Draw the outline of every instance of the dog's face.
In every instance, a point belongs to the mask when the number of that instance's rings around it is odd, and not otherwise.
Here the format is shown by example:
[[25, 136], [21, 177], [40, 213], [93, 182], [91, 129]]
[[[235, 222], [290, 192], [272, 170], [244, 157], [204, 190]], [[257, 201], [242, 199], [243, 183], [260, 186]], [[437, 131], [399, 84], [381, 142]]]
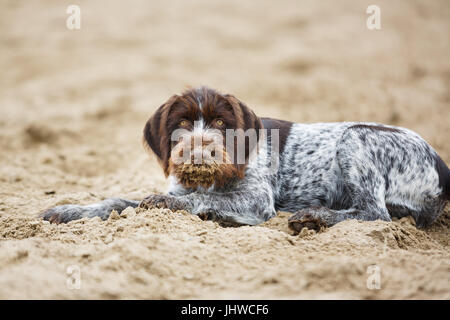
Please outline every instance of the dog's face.
[[148, 120], [144, 129], [144, 144], [149, 147], [157, 156], [166, 176], [172, 175], [184, 186], [190, 188], [200, 187], [207, 188], [212, 186], [221, 187], [231, 182], [244, 177], [244, 173], [249, 157], [256, 149], [259, 138], [259, 131], [262, 127], [261, 120], [244, 104], [232, 95], [223, 95], [211, 89], [203, 87], [199, 89], [189, 90], [180, 95], [174, 95], [168, 101], [158, 108], [154, 115]]

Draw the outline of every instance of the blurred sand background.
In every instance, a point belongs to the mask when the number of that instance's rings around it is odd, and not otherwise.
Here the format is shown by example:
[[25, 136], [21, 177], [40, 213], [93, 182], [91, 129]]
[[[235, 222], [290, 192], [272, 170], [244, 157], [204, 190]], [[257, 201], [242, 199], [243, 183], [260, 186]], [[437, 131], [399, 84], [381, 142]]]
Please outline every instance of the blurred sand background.
[[[319, 233], [307, 232], [293, 237], [287, 228], [285, 212], [258, 227], [224, 228], [183, 212], [127, 210], [122, 217], [113, 217], [103, 222], [97, 219], [76, 221], [65, 225], [51, 225], [36, 218], [38, 212], [51, 206], [70, 203], [87, 204], [112, 196], [140, 199], [152, 192], [164, 192], [167, 184], [155, 159], [146, 154], [141, 144], [142, 129], [147, 119], [169, 96], [190, 86], [207, 85], [243, 99], [259, 116], [270, 116], [300, 122], [345, 121], [373, 121], [409, 127], [422, 135], [440, 154], [446, 163], [450, 164], [450, 3], [446, 1], [236, 1], [187, 0], [167, 1], [30, 1], [2, 0], [0, 7], [0, 299], [19, 298], [207, 298], [295, 298], [421, 298], [450, 299], [450, 214], [448, 205], [445, 215], [427, 231], [417, 230], [408, 218], [390, 223], [346, 221]], [[371, 31], [366, 28], [366, 7], [375, 3], [381, 7], [382, 30]], [[81, 30], [66, 29], [66, 7], [75, 3], [81, 7]], [[377, 265], [381, 273], [381, 290], [369, 290], [366, 284], [370, 265]], [[81, 273], [81, 288], [73, 291], [67, 286], [69, 266], [79, 266]]]

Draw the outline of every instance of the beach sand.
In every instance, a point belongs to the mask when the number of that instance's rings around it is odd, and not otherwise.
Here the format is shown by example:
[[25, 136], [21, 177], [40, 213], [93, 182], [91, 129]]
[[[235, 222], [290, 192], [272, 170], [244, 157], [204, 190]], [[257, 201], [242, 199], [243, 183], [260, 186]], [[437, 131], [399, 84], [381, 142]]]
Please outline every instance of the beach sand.
[[[388, 222], [345, 221], [320, 232], [305, 231], [295, 237], [287, 227], [288, 213], [283, 213], [259, 226], [223, 227], [182, 211], [127, 209], [121, 216], [113, 215], [108, 220], [86, 219], [55, 226], [36, 217], [40, 211], [59, 204], [88, 204], [110, 197], [119, 197], [139, 200], [151, 193], [166, 191], [167, 182], [154, 156], [147, 154], [142, 145], [142, 130], [147, 119], [169, 97], [191, 86], [206, 85], [237, 96], [259, 115], [301, 122], [352, 121], [371, 121], [407, 127], [417, 132], [435, 148], [446, 163], [450, 164], [450, 65], [449, 60], [450, 6], [448, 1], [376, 1], [381, 9], [381, 30], [368, 30], [366, 25], [368, 1], [260, 1], [256, 2], [191, 0], [163, 1], [76, 1], [81, 9], [81, 30], [66, 29], [67, 4], [57, 1], [10, 1], [0, 3], [0, 175], [0, 299], [188, 299], [301, 299], [306, 298], [355, 299], [450, 299], [450, 205], [431, 228], [419, 231], [410, 217]], [[379, 290], [371, 281], [379, 276]]]

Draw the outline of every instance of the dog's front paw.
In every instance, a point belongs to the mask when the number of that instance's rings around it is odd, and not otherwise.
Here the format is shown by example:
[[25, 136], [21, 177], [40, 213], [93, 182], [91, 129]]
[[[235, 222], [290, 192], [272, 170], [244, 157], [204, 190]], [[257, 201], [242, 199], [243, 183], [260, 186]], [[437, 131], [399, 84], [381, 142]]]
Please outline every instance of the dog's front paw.
[[146, 209], [155, 208], [164, 208], [169, 209], [173, 211], [186, 209], [186, 206], [184, 202], [180, 200], [173, 196], [165, 195], [154, 194], [147, 197], [140, 202], [139, 207]]
[[52, 223], [66, 223], [70, 221], [80, 219], [85, 217], [85, 210], [83, 206], [73, 205], [60, 205], [62, 206], [57, 206], [44, 211], [38, 216]]
[[197, 215], [200, 219], [204, 221], [211, 220], [217, 220], [216, 212], [212, 210], [206, 210], [197, 214]]
[[288, 219], [288, 224], [289, 228], [293, 230], [296, 234], [300, 233], [303, 228], [312, 229], [318, 231], [323, 227], [327, 226], [325, 222], [316, 214], [317, 209], [313, 208], [303, 209], [298, 211], [294, 214]]

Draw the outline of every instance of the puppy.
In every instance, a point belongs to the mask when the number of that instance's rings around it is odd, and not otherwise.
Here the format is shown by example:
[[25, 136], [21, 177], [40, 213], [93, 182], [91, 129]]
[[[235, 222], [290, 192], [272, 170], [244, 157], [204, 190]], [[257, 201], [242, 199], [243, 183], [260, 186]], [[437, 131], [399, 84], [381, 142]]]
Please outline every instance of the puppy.
[[47, 210], [41, 214], [44, 219], [59, 223], [96, 215], [106, 220], [113, 209], [120, 212], [128, 206], [148, 208], [156, 207], [188, 211], [205, 219], [214, 220], [226, 225], [256, 225], [271, 218], [280, 210], [294, 213], [289, 220], [289, 227], [298, 232], [305, 227], [315, 229], [336, 224], [347, 219], [391, 221], [391, 217], [413, 216], [418, 227], [426, 227], [436, 219], [450, 197], [450, 170], [431, 146], [417, 134], [407, 129], [373, 123], [327, 123], [305, 124], [259, 117], [242, 102], [232, 95], [222, 94], [209, 88], [201, 87], [173, 96], [157, 109], [144, 128], [144, 145], [155, 154], [170, 184], [167, 195], [152, 194], [140, 202], [113, 198], [88, 206], [64, 205]]

